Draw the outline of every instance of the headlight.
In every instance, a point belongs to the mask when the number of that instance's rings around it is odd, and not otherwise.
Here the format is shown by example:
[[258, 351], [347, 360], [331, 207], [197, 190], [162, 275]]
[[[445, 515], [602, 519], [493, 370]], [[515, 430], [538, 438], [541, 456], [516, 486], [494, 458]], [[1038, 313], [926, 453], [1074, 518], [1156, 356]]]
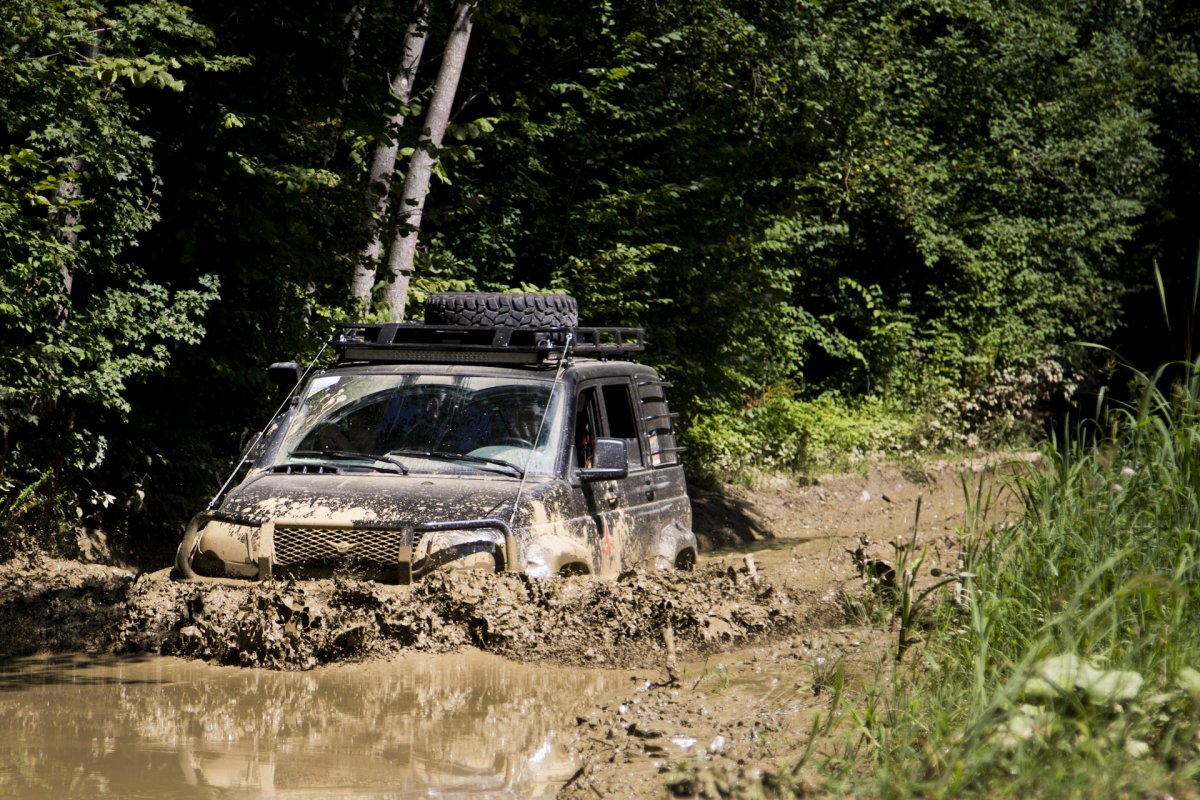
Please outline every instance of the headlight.
[[264, 535], [264, 528], [213, 519], [203, 526], [191, 561], [192, 567], [197, 574], [212, 577], [238, 577], [249, 578], [258, 577], [260, 570], [260, 556], [269, 548], [269, 531]]
[[423, 534], [414, 552], [414, 567], [419, 573], [438, 568], [498, 570], [501, 566], [504, 552], [504, 536], [499, 530], [481, 529], [436, 531]]

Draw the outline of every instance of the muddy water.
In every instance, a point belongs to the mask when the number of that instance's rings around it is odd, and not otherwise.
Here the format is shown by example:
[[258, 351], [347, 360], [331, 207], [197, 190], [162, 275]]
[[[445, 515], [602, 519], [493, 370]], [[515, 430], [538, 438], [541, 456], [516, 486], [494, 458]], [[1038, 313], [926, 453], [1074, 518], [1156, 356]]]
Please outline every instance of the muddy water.
[[564, 746], [576, 713], [597, 699], [629, 688], [627, 672], [558, 669], [521, 665], [478, 652], [438, 656], [412, 656], [387, 662], [286, 673], [218, 667], [164, 657], [128, 658], [54, 655], [0, 663], [0, 797], [65, 799], [75, 797], [167, 798], [316, 797], [391, 798], [435, 796], [550, 797], [576, 770]]

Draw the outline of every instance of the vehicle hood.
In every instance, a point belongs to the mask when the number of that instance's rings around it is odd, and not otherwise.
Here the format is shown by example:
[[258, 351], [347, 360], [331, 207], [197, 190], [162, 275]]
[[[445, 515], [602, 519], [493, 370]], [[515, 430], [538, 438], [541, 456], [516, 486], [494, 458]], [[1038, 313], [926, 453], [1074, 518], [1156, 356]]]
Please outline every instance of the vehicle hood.
[[221, 505], [220, 512], [254, 524], [283, 520], [302, 520], [325, 524], [392, 527], [438, 521], [479, 519], [499, 516], [507, 520], [520, 485], [519, 480], [503, 477], [472, 478], [382, 474], [334, 474], [306, 475], [259, 473], [232, 490]]

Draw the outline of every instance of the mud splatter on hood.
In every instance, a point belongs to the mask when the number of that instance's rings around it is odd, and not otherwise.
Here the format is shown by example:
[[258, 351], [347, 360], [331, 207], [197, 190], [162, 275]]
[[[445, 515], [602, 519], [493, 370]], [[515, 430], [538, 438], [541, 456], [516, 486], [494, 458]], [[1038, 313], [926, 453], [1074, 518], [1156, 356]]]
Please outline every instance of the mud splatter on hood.
[[255, 523], [284, 519], [317, 521], [336, 524], [393, 526], [443, 520], [485, 518], [500, 515], [507, 517], [519, 487], [519, 480], [498, 476], [473, 478], [420, 475], [365, 474], [321, 475], [281, 475], [264, 473], [245, 482], [230, 493], [221, 506], [221, 512]]

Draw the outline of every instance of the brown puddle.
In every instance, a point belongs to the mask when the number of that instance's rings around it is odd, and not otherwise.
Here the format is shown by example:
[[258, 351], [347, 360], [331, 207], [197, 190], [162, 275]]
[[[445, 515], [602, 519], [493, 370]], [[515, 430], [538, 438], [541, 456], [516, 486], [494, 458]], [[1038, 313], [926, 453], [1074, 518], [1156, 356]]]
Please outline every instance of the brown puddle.
[[393, 798], [420, 796], [549, 797], [577, 770], [565, 746], [577, 713], [605, 697], [629, 689], [629, 672], [552, 668], [518, 664], [493, 655], [469, 651], [446, 655], [415, 655], [384, 662], [335, 666], [298, 673], [219, 667], [167, 657], [129, 658], [63, 655], [15, 659], [0, 665], [0, 796], [64, 799], [70, 797], [320, 797]]

